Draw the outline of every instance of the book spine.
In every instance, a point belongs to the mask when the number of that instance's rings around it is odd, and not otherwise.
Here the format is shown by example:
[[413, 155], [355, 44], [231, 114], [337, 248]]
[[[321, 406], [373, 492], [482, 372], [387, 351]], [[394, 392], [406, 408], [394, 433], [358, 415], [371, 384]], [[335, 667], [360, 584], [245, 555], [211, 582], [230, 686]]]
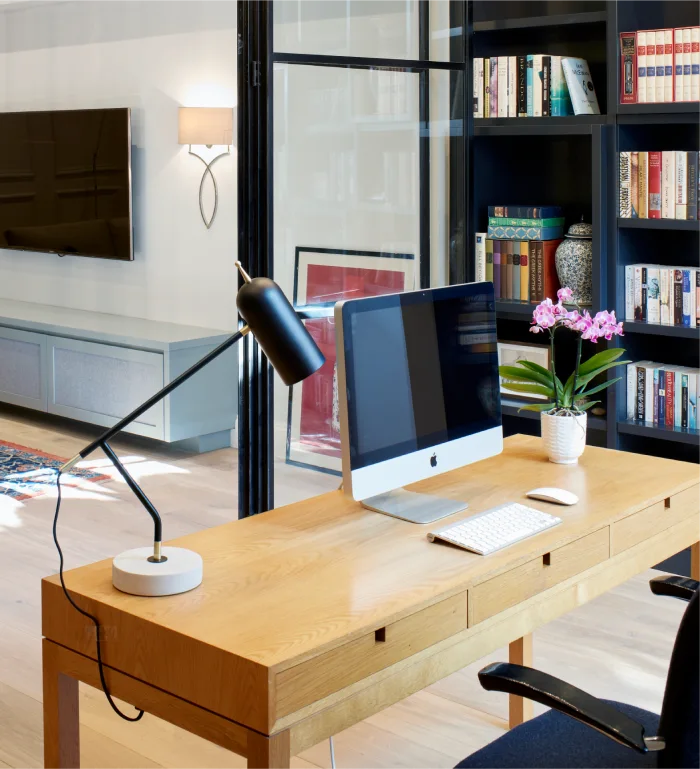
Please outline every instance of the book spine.
[[673, 29], [664, 29], [664, 102], [674, 102], [674, 83], [673, 79], [674, 71], [674, 50]]
[[543, 63], [542, 65], [543, 56], [539, 54], [533, 55], [533, 117], [542, 117], [542, 102], [543, 80]]
[[643, 366], [637, 366], [636, 372], [637, 376], [636, 389], [636, 419], [643, 422], [645, 417], [645, 380], [646, 382], [645, 369]]
[[619, 152], [619, 185], [620, 189], [619, 194], [619, 218], [631, 218], [631, 152]]
[[486, 268], [486, 233], [475, 233], [475, 282], [482, 282], [485, 280]]
[[633, 420], [636, 416], [636, 390], [637, 378], [636, 363], [629, 363], [627, 366], [627, 396], [626, 400], [627, 412], [626, 410], [627, 419]]
[[660, 324], [660, 279], [658, 267], [649, 267], [647, 270], [647, 314], [646, 321], [651, 324]]
[[675, 154], [675, 173], [674, 177], [675, 185], [674, 193], [675, 197], [675, 218], [684, 220], [688, 218], [687, 193], [688, 180], [687, 165], [687, 153], [682, 151], [677, 151]]
[[676, 201], [675, 186], [676, 164], [675, 151], [662, 151], [662, 158], [661, 187], [661, 218], [675, 219], [675, 199]]
[[533, 55], [526, 55], [526, 116], [531, 117], [534, 115], [533, 108], [534, 83], [533, 82]]
[[673, 285], [673, 325], [679, 326], [683, 326], [683, 274], [681, 269], [674, 269], [673, 272], [674, 276]]
[[683, 37], [683, 101], [691, 101], [691, 81], [692, 59], [692, 44], [691, 37], [692, 33], [691, 28], [686, 28], [682, 29]]
[[506, 244], [506, 268], [505, 277], [506, 283], [505, 298], [509, 299], [513, 299], [513, 258], [514, 254], [513, 241], [508, 241]]
[[637, 34], [634, 32], [620, 33], [621, 68], [620, 81], [621, 86], [620, 103], [634, 103], [638, 101], [637, 96], [638, 69], [637, 58]]
[[638, 322], [642, 322], [642, 270], [641, 266], [635, 265], [634, 268], [634, 321]]
[[651, 420], [654, 424], [658, 424], [659, 413], [658, 409], [659, 401], [659, 382], [660, 372], [658, 368], [654, 368], [652, 373], [653, 379], [652, 413]]
[[[530, 296], [529, 291], [530, 282], [529, 275], [529, 241], [521, 241], [520, 246], [520, 301], [528, 301]], [[698, 274], [700, 275], [700, 270]]]
[[488, 221], [488, 226], [513, 227], [523, 227], [527, 228], [532, 227], [548, 228], [557, 227], [555, 228], [563, 227], [565, 223], [564, 217], [536, 218], [518, 218], [489, 216]]
[[682, 374], [681, 381], [682, 404], [681, 405], [681, 421], [680, 426], [684, 429], [688, 429], [688, 391], [689, 387], [688, 376], [687, 374]]
[[696, 371], [692, 371], [689, 375], [688, 382], [688, 425], [689, 429], [697, 429], [697, 392], [698, 376]]
[[695, 102], [700, 101], [700, 27], [695, 26], [691, 30], [691, 77], [690, 100]]
[[500, 252], [501, 256], [500, 261], [500, 286], [501, 298], [508, 298], [507, 289], [507, 258], [508, 254], [507, 245], [508, 245], [506, 241], [501, 241], [500, 248]]
[[648, 219], [661, 219], [661, 152], [648, 152]]
[[646, 102], [655, 102], [656, 88], [655, 89], [656, 77], [655, 37], [655, 32], [652, 30], [646, 30]]
[[700, 326], [700, 270], [696, 270], [695, 273], [696, 297], [696, 326]]
[[484, 118], [490, 118], [490, 59], [485, 57], [482, 61], [484, 85], [483, 91], [484, 95]]
[[542, 220], [552, 218], [562, 218], [562, 209], [558, 206], [524, 206], [502, 205], [500, 206], [489, 206], [487, 210], [488, 217], [494, 217], [532, 219]]
[[670, 325], [671, 321], [670, 308], [671, 304], [670, 295], [670, 271], [666, 268], [659, 268], [660, 295], [660, 323], [664, 325]]
[[500, 267], [501, 257], [501, 243], [497, 240], [493, 240], [493, 272], [494, 294], [496, 299], [501, 298], [501, 271]]
[[488, 237], [510, 240], [553, 240], [563, 237], [563, 227], [552, 227], [548, 228], [540, 227], [513, 227], [493, 226], [489, 225], [488, 230]]
[[539, 303], [545, 299], [544, 292], [544, 250], [542, 241], [534, 241], [536, 252], [536, 298]]
[[529, 244], [529, 298], [531, 302], [537, 301], [537, 287], [536, 283], [537, 265], [536, 241], [531, 241]]
[[682, 269], [682, 325], [685, 327], [695, 327], [696, 322], [694, 305], [695, 285], [692, 285], [692, 294], [691, 291], [691, 275], [693, 271], [689, 269]]
[[698, 154], [696, 151], [686, 152], [687, 180], [687, 220], [698, 220]]
[[513, 56], [508, 56], [508, 117], [518, 117], [518, 82], [517, 61], [517, 57]]
[[654, 413], [654, 364], [646, 365], [645, 372], [645, 376], [644, 395], [645, 401], [644, 405], [645, 413], [644, 421], [653, 423]]
[[665, 402], [664, 425], [667, 426], [673, 426], [674, 420], [674, 371], [665, 371]]
[[512, 268], [512, 298], [515, 300], [519, 300], [520, 296], [520, 242], [514, 242], [513, 245]]
[[683, 30], [677, 27], [674, 31], [674, 101], [680, 102], [683, 101]]
[[497, 59], [497, 78], [498, 100], [498, 108], [497, 117], [508, 117], [508, 56], [499, 56]]
[[664, 60], [664, 30], [655, 30], [655, 64], [656, 68], [655, 89], [655, 102], [664, 102], [664, 75], [665, 71]]
[[527, 57], [523, 55], [518, 55], [517, 60], [517, 117], [527, 117], [527, 104], [526, 81], [526, 67]]
[[634, 266], [628, 264], [625, 268], [625, 321], [634, 321]]
[[680, 428], [681, 420], [682, 398], [682, 373], [680, 369], [674, 369], [674, 418], [673, 425]]
[[490, 117], [495, 117], [499, 116], [498, 80], [498, 57], [491, 57], [489, 60], [489, 72], [490, 94]]
[[648, 219], [648, 152], [638, 152], [638, 210], [639, 218]]
[[485, 280], [493, 283], [494, 279], [493, 262], [493, 240], [487, 238], [485, 246], [485, 258], [486, 262], [485, 267]]
[[475, 58], [473, 62], [473, 113], [475, 118], [483, 118], [483, 59]]
[[634, 151], [631, 153], [630, 184], [630, 198], [631, 214], [632, 218], [639, 218], [639, 186], [638, 182], [639, 178], [639, 153]]
[[542, 116], [547, 117], [551, 116], [551, 56], [543, 55], [542, 60], [542, 71], [543, 75], [542, 84]]
[[647, 314], [648, 282], [647, 284], [648, 276], [648, 268], [642, 264], [641, 271], [641, 322], [647, 322]]
[[659, 379], [659, 384], [658, 403], [655, 423], [660, 426], [664, 424], [665, 420], [665, 388], [666, 374], [663, 369], [659, 369], [658, 375]]
[[636, 42], [637, 46], [637, 101], [643, 103], [647, 101], [646, 90], [646, 69], [647, 65], [646, 44], [646, 31], [638, 31], [636, 34], [637, 38]]

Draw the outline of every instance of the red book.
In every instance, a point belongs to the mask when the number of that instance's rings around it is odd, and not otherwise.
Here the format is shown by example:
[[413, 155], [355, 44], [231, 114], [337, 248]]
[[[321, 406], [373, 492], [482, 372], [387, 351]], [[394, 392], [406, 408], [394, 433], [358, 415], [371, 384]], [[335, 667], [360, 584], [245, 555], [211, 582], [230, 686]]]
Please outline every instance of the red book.
[[625, 33], [620, 33], [620, 63], [621, 67], [620, 80], [620, 103], [637, 103], [637, 67], [636, 32], [627, 32]]
[[555, 262], [555, 255], [557, 247], [562, 242], [561, 238], [556, 240], [540, 241], [535, 241], [537, 257], [536, 260], [536, 301], [540, 302], [547, 298], [556, 299], [556, 293], [561, 286], [558, 279]]
[[661, 219], [661, 152], [648, 152], [648, 219]]
[[674, 423], [674, 412], [675, 408], [674, 401], [674, 371], [665, 371], [665, 414], [664, 425], [673, 427]]

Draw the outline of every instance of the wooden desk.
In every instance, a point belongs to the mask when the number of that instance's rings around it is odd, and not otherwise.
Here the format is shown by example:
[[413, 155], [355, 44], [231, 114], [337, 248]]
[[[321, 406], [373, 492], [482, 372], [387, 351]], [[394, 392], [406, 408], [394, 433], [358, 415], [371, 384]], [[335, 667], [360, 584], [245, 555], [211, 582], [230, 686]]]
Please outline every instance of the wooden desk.
[[[471, 663], [509, 642], [512, 658], [528, 663], [531, 631], [692, 544], [697, 572], [699, 491], [698, 468], [692, 464], [589, 447], [577, 466], [557, 466], [546, 461], [539, 439], [519, 435], [506, 440], [503, 455], [418, 484], [414, 488], [469, 501], [472, 513], [509, 501], [527, 501], [523, 492], [538, 486], [564, 487], [578, 494], [580, 502], [571, 508], [529, 503], [563, 517], [563, 524], [486, 558], [426, 541], [426, 528], [370, 512], [335, 492], [173, 541], [202, 553], [205, 564], [204, 583], [189, 594], [155, 599], [125, 595], [112, 587], [110, 560], [66, 572], [66, 581], [77, 601], [101, 620], [108, 685], [115, 696], [246, 757], [250, 767], [287, 767], [291, 756]], [[56, 576], [42, 580], [45, 760], [46, 767], [78, 766], [78, 680], [99, 687], [93, 626], [67, 603]], [[515, 698], [510, 718], [515, 723], [528, 715]]]

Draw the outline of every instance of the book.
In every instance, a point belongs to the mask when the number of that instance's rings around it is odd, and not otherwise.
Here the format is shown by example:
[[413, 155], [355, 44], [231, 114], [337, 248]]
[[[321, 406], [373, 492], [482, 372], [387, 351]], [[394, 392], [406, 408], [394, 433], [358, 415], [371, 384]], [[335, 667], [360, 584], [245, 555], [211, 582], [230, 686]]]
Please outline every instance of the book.
[[498, 98], [498, 57], [490, 57], [489, 62], [490, 106], [489, 115], [491, 117], [496, 117], [499, 115]]
[[648, 361], [644, 368], [645, 379], [644, 384], [644, 421], [653, 423], [654, 407], [654, 371], [656, 366], [652, 361]]
[[[530, 284], [529, 279], [529, 251], [530, 241], [520, 241], [520, 301], [529, 301], [529, 288]], [[698, 271], [699, 281], [700, 279], [700, 271]]]
[[530, 241], [528, 245], [529, 277], [529, 287], [528, 291], [529, 299], [532, 302], [538, 301], [537, 296], [537, 241]]
[[551, 56], [550, 91], [551, 116], [567, 116], [573, 114], [573, 110], [561, 63], [563, 57], [559, 56]]
[[627, 265], [625, 268], [625, 321], [634, 321], [634, 265]]
[[499, 240], [493, 240], [493, 260], [492, 264], [493, 270], [493, 274], [494, 294], [496, 299], [501, 298], [501, 274], [500, 270], [501, 252], [501, 245]]
[[634, 321], [641, 322], [643, 319], [642, 288], [642, 269], [641, 265], [636, 265], [634, 268], [634, 286], [633, 290], [634, 296]]
[[664, 74], [665, 70], [664, 63], [664, 30], [655, 30], [655, 63], [656, 67], [655, 90], [654, 102], [664, 102]]
[[680, 269], [673, 269], [673, 276], [672, 298], [673, 302], [673, 325], [682, 326], [683, 324], [683, 271]]
[[691, 101], [691, 83], [692, 55], [691, 28], [685, 28], [682, 30], [683, 36], [683, 101]]
[[542, 88], [543, 82], [542, 61], [543, 57], [540, 53], [533, 55], [533, 73], [532, 77], [533, 83], [533, 117], [542, 117]]
[[[514, 254], [513, 241], [507, 241], [505, 244], [506, 255], [505, 284], [505, 298], [509, 299], [513, 299], [513, 256]], [[502, 276], [502, 287], [503, 285], [503, 274]]]
[[691, 372], [689, 376], [688, 397], [688, 429], [697, 429], [697, 406], [698, 384], [698, 374], [696, 369]]
[[485, 270], [485, 280], [493, 283], [494, 279], [493, 264], [493, 240], [487, 238], [485, 246], [485, 257], [486, 261]]
[[663, 29], [664, 41], [664, 91], [663, 102], [674, 102], [674, 84], [673, 80], [674, 66], [674, 52], [673, 29]]
[[526, 81], [526, 67], [527, 57], [523, 55], [517, 56], [517, 80], [518, 84], [517, 91], [517, 117], [527, 117], [527, 104]]
[[681, 420], [682, 398], [682, 389], [681, 385], [682, 379], [682, 372], [681, 368], [677, 366], [673, 366], [672, 369], [674, 376], [674, 405], [673, 426], [680, 427]]
[[510, 240], [549, 240], [563, 237], [563, 227], [522, 227], [496, 226], [488, 225], [488, 237]]
[[657, 408], [655, 412], [656, 416], [655, 423], [658, 425], [663, 425], [665, 418], [665, 391], [666, 373], [663, 368], [659, 368], [658, 371], [659, 387]]
[[656, 91], [655, 87], [656, 77], [655, 35], [655, 30], [646, 30], [646, 102], [654, 102]]
[[487, 237], [485, 233], [475, 233], [475, 282], [481, 282], [486, 280], [486, 243]]
[[620, 103], [635, 103], [638, 101], [637, 90], [638, 74], [637, 53], [637, 33], [633, 32], [620, 33], [621, 68], [620, 77], [621, 92], [620, 95]]
[[648, 273], [646, 265], [641, 265], [641, 313], [640, 322], [647, 322], [647, 307]]
[[483, 78], [484, 72], [483, 68], [484, 60], [481, 58], [475, 58], [473, 62], [473, 94], [474, 118], [484, 118], [484, 93]]
[[648, 152], [638, 152], [638, 214], [639, 218], [648, 218]]
[[490, 118], [490, 58], [483, 58], [484, 82], [484, 118]]
[[682, 397], [680, 426], [684, 429], [688, 429], [688, 390], [689, 384], [688, 380], [689, 378], [687, 373], [682, 373], [681, 378], [681, 397]]
[[652, 369], [653, 385], [652, 408], [651, 420], [654, 424], [658, 424], [659, 407], [660, 371], [656, 366]]
[[508, 56], [499, 56], [497, 59], [497, 80], [498, 102], [497, 117], [508, 117]]
[[646, 372], [645, 366], [640, 363], [636, 368], [636, 403], [635, 416], [637, 420], [643, 422], [645, 418], [645, 394]]
[[490, 216], [488, 219], [488, 226], [495, 226], [524, 227], [539, 227], [543, 228], [556, 227], [563, 227], [565, 223], [564, 217], [536, 218], [514, 218]]
[[[663, 424], [666, 426], [673, 426], [674, 422], [674, 383], [675, 379], [673, 370], [665, 369], [665, 411]], [[661, 421], [661, 414], [659, 417]]]
[[631, 200], [631, 152], [619, 152], [619, 211], [618, 216], [621, 218], [631, 218], [632, 213]]
[[501, 241], [500, 246], [500, 292], [501, 298], [508, 298], [507, 287], [507, 260], [508, 254], [507, 245], [507, 241]]
[[694, 271], [690, 269], [682, 269], [682, 325], [686, 327], [696, 327], [696, 310], [695, 306], [696, 282], [694, 279], [691, 285], [691, 275]]
[[517, 61], [517, 57], [513, 56], [508, 56], [508, 117], [518, 117], [518, 82]]
[[636, 390], [637, 378], [636, 363], [628, 363], [626, 369], [627, 376], [626, 381], [627, 389], [626, 396], [626, 418], [631, 420], [636, 418]]
[[533, 55], [526, 55], [526, 113], [528, 117], [533, 117], [533, 89], [534, 85], [533, 80]]
[[662, 152], [648, 152], [648, 219], [661, 219], [661, 156]]
[[674, 31], [674, 101], [683, 101], [683, 30], [677, 27]]
[[671, 314], [670, 310], [671, 304], [671, 277], [669, 268], [659, 268], [660, 300], [660, 323], [663, 325], [671, 325]]
[[687, 219], [687, 187], [688, 183], [687, 166], [687, 153], [682, 151], [677, 151], [675, 154], [674, 192], [675, 198], [675, 219]]
[[646, 68], [647, 64], [646, 47], [646, 31], [638, 31], [636, 34], [637, 73], [637, 101], [641, 103], [646, 102]]
[[550, 90], [551, 70], [551, 56], [547, 55], [543, 55], [542, 60], [542, 116], [547, 117], [551, 116]]
[[630, 189], [630, 198], [631, 214], [632, 218], [639, 218], [639, 200], [638, 177], [638, 157], [639, 153], [633, 151], [631, 154]]
[[575, 115], [590, 114], [600, 114], [600, 111], [594, 86], [587, 60], [578, 58], [564, 57], [561, 61]]
[[520, 296], [520, 242], [514, 242], [513, 245], [512, 268], [512, 299], [519, 300]]
[[560, 287], [556, 270], [555, 259], [556, 249], [563, 239], [555, 239], [557, 240], [533, 241], [537, 251], [537, 292], [536, 301], [542, 301], [546, 298], [556, 299], [556, 293]]
[[686, 153], [687, 157], [686, 163], [687, 167], [687, 214], [686, 218], [689, 220], [698, 220], [698, 153], [694, 151]]
[[660, 324], [660, 281], [659, 268], [655, 266], [647, 266], [646, 322], [652, 324]]
[[661, 218], [668, 219], [675, 219], [675, 176], [676, 172], [675, 151], [662, 151], [661, 190]]
[[700, 101], [700, 27], [695, 26], [691, 30], [691, 74], [690, 101]]
[[562, 208], [559, 206], [533, 206], [511, 205], [503, 206], [489, 206], [487, 212], [488, 217], [506, 217], [532, 219], [542, 219], [562, 217]]

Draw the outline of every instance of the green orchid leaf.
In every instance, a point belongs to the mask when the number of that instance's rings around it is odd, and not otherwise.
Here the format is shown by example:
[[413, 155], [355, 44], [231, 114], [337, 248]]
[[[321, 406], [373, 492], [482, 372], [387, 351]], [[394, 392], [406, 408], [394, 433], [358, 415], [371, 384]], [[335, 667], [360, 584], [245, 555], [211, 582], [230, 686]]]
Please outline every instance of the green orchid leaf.
[[510, 391], [541, 395], [551, 398], [554, 398], [554, 392], [551, 387], [547, 387], [537, 384], [531, 384], [513, 383], [504, 381], [503, 385]]
[[566, 408], [570, 408], [573, 403], [573, 392], [574, 372], [572, 372], [563, 388], [562, 401], [561, 405]]
[[593, 406], [601, 402], [601, 401], [597, 400], [596, 401], [592, 401], [584, 404], [577, 407], [580, 411], [585, 411], [589, 409]]
[[609, 387], [622, 379], [622, 377], [618, 377], [614, 379], [606, 381], [596, 386], [589, 390], [581, 392], [577, 397], [577, 399], [580, 397], [586, 397], [601, 391]]
[[530, 404], [520, 407], [517, 411], [535, 411], [537, 412], [548, 411], [554, 408], [554, 403]]
[[530, 369], [517, 366], [499, 366], [499, 373], [504, 379], [518, 381], [527, 381], [534, 382], [551, 387], [552, 383], [551, 376], [546, 376], [536, 371]]
[[552, 383], [552, 372], [536, 363], [530, 361], [520, 360], [518, 364], [531, 370], [539, 373], [547, 377]]
[[594, 355], [586, 361], [581, 363], [579, 367], [579, 376], [589, 374], [596, 369], [605, 365], [621, 357], [626, 351], [622, 348], [609, 348]]
[[582, 388], [604, 371], [622, 365], [626, 365], [632, 361], [627, 360], [621, 361], [614, 361], [607, 364], [582, 377], [579, 376], [576, 383], [576, 389], [580, 392]]

